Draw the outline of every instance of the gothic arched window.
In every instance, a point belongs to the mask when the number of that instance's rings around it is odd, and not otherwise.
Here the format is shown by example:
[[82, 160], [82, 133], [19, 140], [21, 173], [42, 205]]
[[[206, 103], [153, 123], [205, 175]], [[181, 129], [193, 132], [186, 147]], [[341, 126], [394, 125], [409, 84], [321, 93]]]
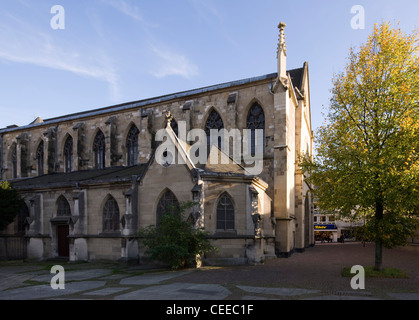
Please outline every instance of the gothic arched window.
[[93, 146], [94, 155], [95, 167], [97, 169], [101, 169], [105, 168], [105, 152], [106, 146], [105, 141], [105, 137], [101, 130], [96, 135]]
[[72, 172], [73, 168], [73, 138], [70, 136], [69, 136], [66, 141], [64, 147], [64, 168], [66, 173]]
[[127, 164], [128, 166], [132, 166], [137, 164], [138, 144], [139, 131], [137, 127], [133, 124], [128, 134], [126, 143], [127, 151]]
[[234, 207], [233, 203], [231, 199], [227, 194], [223, 194], [219, 199], [217, 206], [217, 229], [220, 230], [233, 230], [235, 226], [234, 217]]
[[119, 230], [120, 228], [120, 218], [119, 207], [115, 199], [111, 196], [110, 195], [106, 202], [103, 211], [103, 231], [106, 232], [114, 232]]
[[17, 178], [17, 146], [15, 143], [12, 147], [12, 155], [11, 159], [12, 165], [12, 177], [13, 179]]
[[67, 200], [64, 196], [60, 196], [58, 200], [57, 209], [57, 216], [62, 217], [66, 217], [71, 216], [71, 211], [70, 206]]
[[[218, 112], [214, 111], [213, 109], [210, 115], [207, 120], [205, 127], [205, 131], [207, 136], [207, 141], [208, 150], [208, 154], [211, 146], [210, 135], [212, 129], [220, 130], [224, 128], [223, 120], [222, 119]], [[222, 144], [222, 139], [220, 135], [218, 138], [218, 144], [216, 144], [221, 150]]]
[[25, 232], [25, 228], [26, 218], [28, 218], [30, 215], [29, 211], [28, 206], [24, 203], [22, 208], [18, 215], [17, 220], [17, 232], [19, 233], [23, 233]]
[[170, 125], [172, 129], [176, 135], [177, 136], [179, 136], [178, 127], [178, 125], [175, 119], [173, 118], [170, 123]]
[[44, 173], [44, 143], [42, 140], [39, 144], [36, 155], [38, 170], [38, 175], [43, 175]]
[[262, 152], [264, 151], [265, 137], [265, 116], [264, 112], [262, 108], [258, 103], [254, 103], [250, 110], [249, 111], [247, 119], [247, 129], [251, 129], [251, 136], [250, 147], [251, 155], [254, 156], [256, 151], [256, 130], [258, 129], [262, 130], [263, 136], [263, 144], [261, 147]]
[[176, 197], [171, 190], [167, 190], [161, 197], [157, 206], [156, 217], [158, 226], [164, 214], [172, 214], [176, 213], [179, 207], [179, 203]]

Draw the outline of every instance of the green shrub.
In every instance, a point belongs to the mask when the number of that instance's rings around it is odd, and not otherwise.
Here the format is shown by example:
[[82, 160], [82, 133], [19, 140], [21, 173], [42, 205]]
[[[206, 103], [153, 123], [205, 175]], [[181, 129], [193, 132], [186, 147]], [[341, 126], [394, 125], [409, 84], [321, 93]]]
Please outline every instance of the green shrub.
[[195, 266], [197, 256], [216, 250], [218, 249], [213, 247], [207, 237], [208, 234], [203, 228], [195, 229], [191, 222], [186, 220], [184, 216], [184, 212], [196, 204], [189, 202], [185, 203], [181, 203], [179, 206], [173, 207], [164, 214], [157, 227], [153, 225], [140, 230], [139, 236], [146, 249], [146, 253], [151, 260], [158, 261], [170, 265], [172, 269], [176, 269]]
[[15, 218], [22, 208], [24, 202], [16, 190], [12, 188], [10, 184], [6, 181], [2, 181], [0, 184], [0, 230], [4, 230], [9, 224], [13, 222]]

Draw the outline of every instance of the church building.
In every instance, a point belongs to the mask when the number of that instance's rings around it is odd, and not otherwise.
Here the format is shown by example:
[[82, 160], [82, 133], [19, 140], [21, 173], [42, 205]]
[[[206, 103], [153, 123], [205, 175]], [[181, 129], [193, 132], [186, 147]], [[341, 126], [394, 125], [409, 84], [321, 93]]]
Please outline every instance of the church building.
[[78, 113], [45, 120], [38, 118], [27, 126], [10, 126], [0, 130], [0, 180], [7, 180], [19, 191], [25, 203], [15, 222], [0, 232], [0, 258], [17, 256], [40, 260], [65, 256], [70, 261], [116, 260], [137, 260], [140, 264], [148, 261], [143, 247], [137, 235], [140, 228], [158, 224], [162, 215], [170, 205], [193, 201], [196, 205], [186, 212], [187, 218], [197, 227], [205, 228], [213, 245], [220, 249], [201, 258], [202, 262], [209, 265], [255, 263], [277, 257], [287, 257], [296, 252], [301, 252], [314, 244], [312, 195], [297, 162], [299, 154], [312, 154], [313, 140], [311, 120], [309, 74], [307, 61], [299, 68], [287, 70], [287, 50], [285, 40], [285, 23], [280, 23], [277, 53], [277, 69], [275, 73]]

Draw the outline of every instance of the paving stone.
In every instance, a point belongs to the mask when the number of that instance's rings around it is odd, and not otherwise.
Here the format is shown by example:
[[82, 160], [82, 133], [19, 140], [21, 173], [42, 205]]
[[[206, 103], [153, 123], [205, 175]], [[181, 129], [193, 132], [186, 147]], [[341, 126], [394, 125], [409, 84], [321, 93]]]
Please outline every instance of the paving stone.
[[[111, 274], [113, 270], [103, 269], [93, 269], [89, 270], [83, 270], [65, 271], [65, 281], [78, 281], [91, 279], [106, 276]], [[42, 282], [50, 282], [54, 274], [50, 273], [42, 275], [32, 278], [31, 280]]]
[[118, 280], [124, 278], [125, 278], [130, 275], [124, 274], [112, 274], [112, 275], [101, 277], [101, 279], [106, 280]]
[[353, 296], [335, 295], [327, 295], [323, 296], [318, 296], [301, 299], [304, 300], [382, 300], [380, 299], [371, 297], [357, 296]]
[[268, 298], [267, 297], [257, 296], [253, 296], [247, 295], [245, 296], [244, 296], [240, 299], [243, 300], [268, 300]]
[[222, 300], [228, 297], [232, 293], [221, 285], [211, 284], [176, 283], [173, 284], [153, 286], [127, 293], [115, 297], [116, 300]]
[[336, 291], [335, 293], [336, 295], [353, 296], [372, 296], [372, 293], [368, 291], [362, 290], [353, 290], [351, 291]]
[[388, 293], [387, 295], [391, 297], [392, 298], [400, 300], [419, 300], [419, 293]]
[[294, 288], [269, 288], [261, 287], [241, 286], [237, 286], [238, 288], [247, 292], [271, 295], [290, 296], [295, 296], [302, 295], [319, 293], [321, 291], [317, 290], [300, 289]]
[[160, 282], [168, 280], [185, 275], [186, 274], [190, 273], [190, 271], [186, 271], [182, 272], [169, 272], [154, 274], [146, 274], [132, 277], [123, 279], [120, 282], [121, 285], [151, 285], [160, 283]]
[[5, 290], [9, 288], [24, 286], [24, 282], [30, 279], [34, 276], [30, 274], [10, 274], [8, 275], [0, 275], [0, 291]]
[[98, 290], [91, 292], [84, 293], [84, 295], [90, 295], [105, 296], [114, 294], [128, 289], [130, 288], [124, 287], [108, 287], [110, 288], [106, 288], [99, 290]]
[[8, 290], [0, 292], [0, 300], [34, 300], [38, 299], [51, 298], [63, 296], [94, 289], [102, 287], [106, 285], [106, 281], [85, 281], [81, 282], [65, 283], [65, 290], [56, 290], [52, 289], [50, 285], [43, 285], [33, 286], [16, 289]]

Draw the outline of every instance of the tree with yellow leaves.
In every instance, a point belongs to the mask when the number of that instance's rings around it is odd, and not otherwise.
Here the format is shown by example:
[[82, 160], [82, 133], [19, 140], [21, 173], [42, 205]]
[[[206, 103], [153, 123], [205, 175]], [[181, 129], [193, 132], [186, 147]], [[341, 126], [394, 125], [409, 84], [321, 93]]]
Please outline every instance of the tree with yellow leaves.
[[392, 28], [388, 22], [375, 26], [366, 43], [361, 45], [358, 51], [351, 49], [345, 71], [335, 76], [333, 83], [332, 95], [326, 124], [320, 128], [316, 134], [317, 155], [312, 159], [301, 156], [300, 164], [308, 179], [315, 187], [314, 193], [320, 208], [347, 217], [366, 219], [366, 225], [363, 229], [365, 238], [375, 243], [375, 270], [382, 270], [382, 247], [390, 248], [405, 244], [416, 228], [419, 212], [419, 30], [415, 30], [409, 35], [404, 34], [399, 28]]

